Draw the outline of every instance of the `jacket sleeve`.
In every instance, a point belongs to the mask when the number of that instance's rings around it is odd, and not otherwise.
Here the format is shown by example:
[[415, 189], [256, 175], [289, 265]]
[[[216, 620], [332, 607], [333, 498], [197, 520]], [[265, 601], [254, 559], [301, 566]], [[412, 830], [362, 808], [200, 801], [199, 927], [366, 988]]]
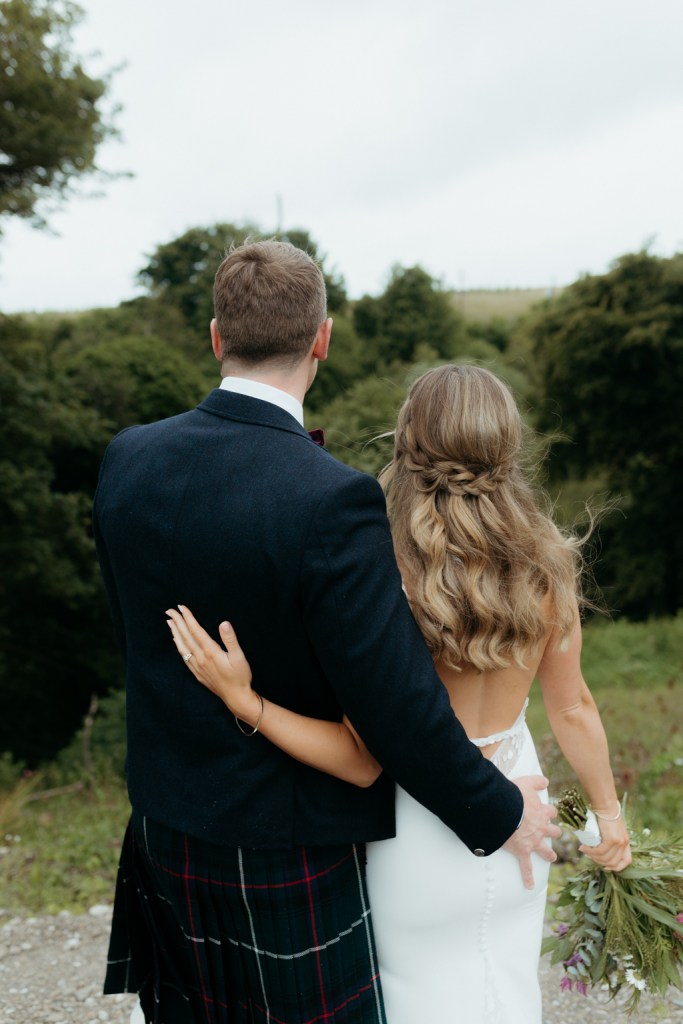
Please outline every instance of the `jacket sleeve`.
[[432, 660], [414, 620], [404, 594], [394, 555], [381, 488], [373, 478], [351, 473], [328, 490], [318, 506], [310, 531], [301, 568], [302, 598], [310, 640], [340, 704], [379, 763], [408, 792], [450, 827], [471, 850], [480, 850], [488, 855], [501, 846], [518, 826], [524, 806], [521, 792], [472, 746], [451, 708], [447, 693], [436, 674]]

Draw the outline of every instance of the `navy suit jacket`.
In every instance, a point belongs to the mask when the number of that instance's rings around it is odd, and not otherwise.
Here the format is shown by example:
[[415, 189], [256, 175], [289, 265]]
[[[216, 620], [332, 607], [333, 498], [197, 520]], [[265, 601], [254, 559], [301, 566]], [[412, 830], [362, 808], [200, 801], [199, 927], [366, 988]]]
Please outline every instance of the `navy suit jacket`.
[[[102, 571], [126, 668], [128, 749], [127, 774], [131, 802], [137, 810], [175, 829], [224, 845], [272, 848], [378, 840], [394, 835], [393, 779], [435, 813], [471, 847], [491, 853], [513, 833], [522, 813], [521, 792], [480, 755], [457, 722], [407, 604], [394, 558], [382, 491], [374, 479], [339, 462], [315, 444], [291, 415], [270, 403], [216, 389], [195, 410], [152, 424], [128, 428], [111, 441], [103, 461], [94, 507], [94, 528]], [[258, 734], [245, 738], [220, 700], [194, 679], [176, 652], [164, 612], [178, 603], [186, 604], [217, 640], [219, 622], [230, 620], [253, 668], [253, 687], [265, 697], [306, 715], [334, 721], [347, 715], [385, 771], [372, 787], [361, 789], [292, 760]]]

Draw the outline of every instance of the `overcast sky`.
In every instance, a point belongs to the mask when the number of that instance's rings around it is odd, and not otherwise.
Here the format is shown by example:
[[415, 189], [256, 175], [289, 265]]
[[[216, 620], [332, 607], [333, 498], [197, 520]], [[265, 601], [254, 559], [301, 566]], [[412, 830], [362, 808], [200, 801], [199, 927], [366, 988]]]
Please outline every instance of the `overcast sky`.
[[453, 288], [538, 287], [568, 283], [584, 272], [603, 273], [614, 258], [652, 241], [652, 251], [665, 256], [683, 250], [683, 8], [681, 0], [443, 0], [258, 0], [165, 0], [79, 0], [87, 15], [74, 43], [80, 53], [101, 52], [85, 63], [92, 74], [126, 61], [113, 80], [112, 95], [123, 108], [117, 120], [123, 139], [100, 150], [100, 165], [135, 175], [109, 183], [100, 198], [74, 199], [50, 221], [57, 238], [8, 219], [0, 246], [0, 310], [80, 309], [115, 304], [138, 293], [134, 277], [154, 248], [194, 226], [250, 220], [271, 231], [276, 226], [280, 196], [284, 227], [306, 227], [347, 283], [351, 297], [382, 290], [392, 263], [419, 264]]

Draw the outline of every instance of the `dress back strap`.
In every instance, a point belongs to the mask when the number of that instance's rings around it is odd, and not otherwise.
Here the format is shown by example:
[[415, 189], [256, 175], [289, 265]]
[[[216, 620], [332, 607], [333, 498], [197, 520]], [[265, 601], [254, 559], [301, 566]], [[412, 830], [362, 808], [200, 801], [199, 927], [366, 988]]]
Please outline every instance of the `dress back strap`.
[[490, 757], [490, 761], [506, 775], [509, 775], [517, 762], [522, 749], [524, 734], [526, 710], [529, 702], [527, 697], [520, 713], [512, 726], [508, 729], [487, 737], [470, 739], [472, 743], [479, 748], [499, 742], [499, 745]]
[[527, 698], [517, 718], [514, 723], [510, 728], [486, 737], [478, 738], [471, 738], [471, 742], [476, 746], [480, 748], [499, 742], [512, 737], [522, 728], [525, 722], [526, 711], [530, 700]]

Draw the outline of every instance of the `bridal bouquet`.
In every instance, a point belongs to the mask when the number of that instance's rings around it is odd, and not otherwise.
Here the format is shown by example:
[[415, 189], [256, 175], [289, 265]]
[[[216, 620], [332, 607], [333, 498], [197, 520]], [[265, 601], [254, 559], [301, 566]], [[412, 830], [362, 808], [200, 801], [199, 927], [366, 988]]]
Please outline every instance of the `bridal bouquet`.
[[[683, 964], [683, 836], [673, 837], [657, 843], [647, 828], [639, 832], [631, 831], [632, 865], [618, 873], [607, 871], [586, 857], [558, 895], [559, 924], [554, 934], [544, 939], [542, 952], [550, 954], [552, 963], [562, 962], [565, 972], [560, 988], [585, 993], [589, 986], [599, 986], [608, 991], [611, 999], [625, 986], [629, 993], [625, 1008], [629, 1015], [636, 1009], [643, 991], [648, 990], [663, 995], [670, 985], [682, 989], [681, 968]], [[576, 830], [582, 843], [590, 846], [592, 815], [577, 790], [568, 790], [558, 802], [558, 821]]]

